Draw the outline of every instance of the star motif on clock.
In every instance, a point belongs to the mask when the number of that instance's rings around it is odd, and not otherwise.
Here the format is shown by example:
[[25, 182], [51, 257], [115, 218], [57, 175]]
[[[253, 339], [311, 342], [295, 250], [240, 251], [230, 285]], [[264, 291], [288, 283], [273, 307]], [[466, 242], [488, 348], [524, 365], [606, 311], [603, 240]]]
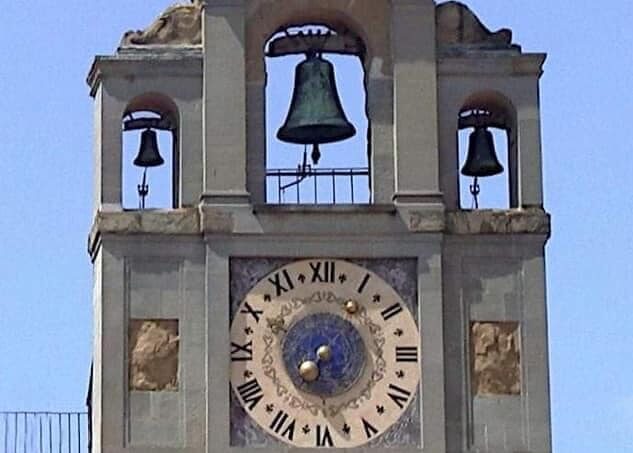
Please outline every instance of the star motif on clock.
[[342, 260], [314, 259], [291, 263], [267, 275], [251, 289], [242, 301], [231, 326], [231, 384], [237, 399], [249, 415], [263, 431], [287, 444], [298, 447], [347, 448], [360, 447], [377, 438], [399, 420], [417, 394], [420, 376], [419, 332], [415, 319], [398, 293], [376, 274], [360, 266]]

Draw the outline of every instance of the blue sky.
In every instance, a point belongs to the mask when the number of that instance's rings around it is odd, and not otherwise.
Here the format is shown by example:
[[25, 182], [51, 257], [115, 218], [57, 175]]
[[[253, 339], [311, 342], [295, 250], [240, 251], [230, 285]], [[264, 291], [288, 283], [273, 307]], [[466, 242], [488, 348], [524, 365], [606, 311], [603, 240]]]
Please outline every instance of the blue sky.
[[[629, 0], [613, 0], [607, 3], [582, 0], [531, 1], [471, 0], [468, 4], [490, 28], [510, 27], [524, 50], [549, 52], [541, 88], [546, 207], [553, 215], [553, 235], [547, 249], [552, 401], [555, 451], [560, 453], [605, 452], [633, 452], [633, 359], [633, 314], [630, 281], [633, 276], [631, 228], [633, 223], [631, 112], [633, 108], [633, 7]], [[91, 342], [90, 264], [86, 251], [86, 238], [90, 223], [92, 107], [84, 79], [94, 54], [112, 54], [124, 30], [143, 28], [169, 4], [164, 0], [57, 1], [3, 2], [0, 49], [0, 246], [0, 410], [75, 410], [83, 408], [89, 370]], [[338, 80], [349, 80], [343, 67]]]

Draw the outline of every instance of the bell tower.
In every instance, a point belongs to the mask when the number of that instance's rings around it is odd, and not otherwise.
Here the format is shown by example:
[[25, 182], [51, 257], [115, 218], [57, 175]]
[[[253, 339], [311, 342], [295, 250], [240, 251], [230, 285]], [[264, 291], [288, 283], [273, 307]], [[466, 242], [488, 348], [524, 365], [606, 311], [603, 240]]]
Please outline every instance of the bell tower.
[[[523, 52], [508, 30], [490, 31], [465, 4], [451, 1], [438, 4], [431, 0], [198, 0], [172, 6], [144, 30], [126, 32], [115, 54], [96, 57], [88, 77], [95, 115], [93, 225], [88, 239], [93, 266], [94, 346], [91, 405], [92, 445], [94, 453], [241, 453], [322, 448], [341, 452], [551, 452], [545, 276], [545, 246], [550, 234], [550, 219], [543, 207], [539, 85], [545, 54]], [[323, 168], [335, 149], [342, 154], [359, 128], [340, 100], [340, 83], [347, 75], [333, 64], [336, 55], [356, 56], [362, 65], [367, 117], [366, 166]], [[268, 125], [265, 58], [299, 56], [286, 121]], [[269, 136], [271, 130], [288, 148], [297, 169], [271, 168], [266, 162], [276, 146]], [[492, 180], [507, 203], [488, 208]]]

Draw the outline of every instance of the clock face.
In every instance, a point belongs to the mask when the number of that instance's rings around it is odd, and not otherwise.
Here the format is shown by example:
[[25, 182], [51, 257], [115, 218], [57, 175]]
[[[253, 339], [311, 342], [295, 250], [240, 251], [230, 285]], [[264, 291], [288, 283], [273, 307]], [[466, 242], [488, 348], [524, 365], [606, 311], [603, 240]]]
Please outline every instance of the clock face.
[[300, 447], [327, 447], [346, 448], [360, 446], [377, 438], [400, 418], [416, 395], [420, 377], [420, 337], [414, 318], [396, 291], [375, 274], [357, 265], [339, 260], [316, 259], [296, 262], [278, 269], [261, 280], [245, 297], [235, 315], [231, 328], [231, 384], [238, 401], [261, 428], [281, 441]]

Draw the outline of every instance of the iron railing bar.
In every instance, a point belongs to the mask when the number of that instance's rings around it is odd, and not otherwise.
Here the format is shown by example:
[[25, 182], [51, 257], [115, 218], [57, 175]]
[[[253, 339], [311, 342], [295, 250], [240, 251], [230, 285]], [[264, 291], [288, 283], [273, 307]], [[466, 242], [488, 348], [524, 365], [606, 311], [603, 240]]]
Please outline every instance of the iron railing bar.
[[58, 453], [62, 453], [62, 437], [61, 418], [62, 414], [60, 412], [58, 415], [57, 413], [58, 425]]
[[315, 175], [313, 175], [314, 187], [314, 204], [318, 204], [318, 191], [317, 184], [318, 178], [315, 173]]
[[8, 452], [8, 414], [3, 414], [5, 423], [4, 424], [5, 428], [4, 433], [4, 451], [7, 452]]
[[332, 170], [332, 188], [333, 200], [333, 204], [336, 204], [336, 181], [335, 170]]
[[14, 420], [14, 453], [17, 453], [18, 437], [18, 413], [15, 413]]
[[350, 168], [350, 181], [351, 199], [351, 203], [354, 204], [354, 176], [352, 171]]
[[41, 453], [43, 453], [43, 430], [42, 421], [42, 417], [41, 414], [38, 418], [39, 424], [39, 448]]
[[81, 418], [79, 413], [76, 414], [77, 424], [77, 452], [79, 453], [81, 450], [81, 422], [80, 424]]
[[26, 453], [27, 441], [26, 422], [27, 422], [25, 413], [21, 413], [18, 415], [21, 415], [23, 419], [23, 436], [22, 440], [23, 448], [23, 453]]
[[53, 449], [52, 438], [52, 416], [49, 414], [47, 414], [49, 429], [49, 453], [52, 453]]
[[70, 413], [67, 413], [67, 431], [69, 435], [68, 436], [68, 453], [72, 453], [71, 448], [71, 444], [72, 444], [70, 436], [71, 428], [71, 417]]

